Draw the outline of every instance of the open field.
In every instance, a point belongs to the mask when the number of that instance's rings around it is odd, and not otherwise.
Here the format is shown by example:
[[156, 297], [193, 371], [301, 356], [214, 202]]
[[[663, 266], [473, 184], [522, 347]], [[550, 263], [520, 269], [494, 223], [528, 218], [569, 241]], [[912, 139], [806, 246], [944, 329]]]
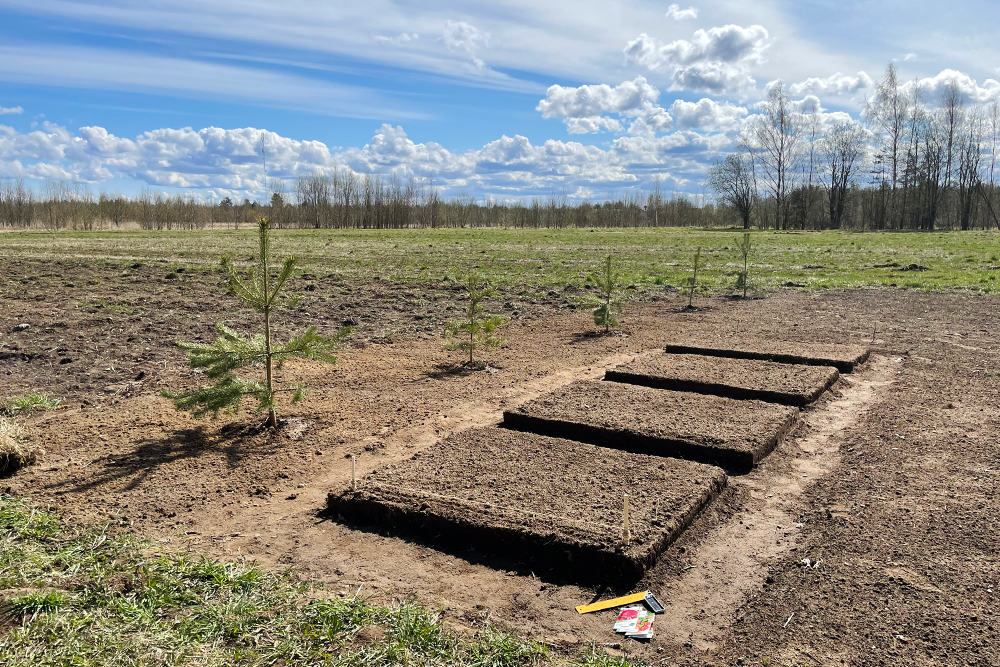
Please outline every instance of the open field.
[[[704, 275], [710, 286], [730, 285], [736, 231], [431, 230], [398, 232], [279, 232], [275, 249], [299, 254], [305, 269], [290, 285], [303, 298], [275, 318], [278, 337], [312, 323], [328, 335], [346, 321], [357, 325], [335, 368], [292, 362], [281, 373], [283, 382], [305, 381], [313, 390], [300, 406], [278, 405], [285, 426], [275, 434], [252, 427], [249, 415], [200, 421], [177, 411], [158, 391], [203, 383], [173, 341], [211, 341], [217, 320], [245, 330], [253, 317], [220, 289], [217, 255], [239, 242], [238, 260], [253, 253], [251, 233], [0, 234], [0, 401], [35, 390], [63, 400], [58, 410], [36, 411], [20, 420], [45, 452], [39, 462], [0, 481], [0, 492], [61, 515], [68, 524], [43, 535], [24, 535], [25, 509], [7, 498], [0, 513], [0, 593], [16, 612], [0, 622], [0, 649], [31, 665], [59, 630], [98, 616], [104, 635], [144, 632], [140, 648], [166, 651], [183, 638], [191, 656], [210, 645], [205, 663], [281, 664], [258, 656], [278, 628], [291, 627], [296, 651], [319, 650], [302, 636], [324, 632], [309, 607], [323, 608], [323, 623], [338, 624], [336, 663], [525, 665], [589, 660], [592, 664], [741, 665], [993, 665], [1000, 661], [998, 463], [1000, 435], [1000, 298], [992, 294], [997, 234], [757, 234], [764, 286], [795, 282], [829, 289], [771, 289], [748, 301], [703, 294], [691, 312], [677, 289], [695, 244], [717, 248]], [[730, 476], [728, 487], [663, 554], [637, 585], [652, 588], [667, 606], [651, 643], [624, 641], [610, 631], [611, 612], [577, 616], [574, 606], [633, 590], [571, 581], [477, 549], [451, 547], [352, 524], [325, 510], [327, 493], [351, 484], [350, 455], [357, 455], [359, 476], [407, 460], [449, 435], [500, 423], [504, 411], [662, 350], [666, 343], [692, 339], [723, 344], [760, 340], [872, 347], [873, 357], [801, 413], [798, 427], [752, 472]], [[461, 354], [441, 349], [441, 326], [461, 308], [462, 288], [449, 279], [478, 264], [501, 285], [489, 308], [512, 316], [505, 348], [488, 353], [484, 372], [458, 366]], [[619, 335], [593, 335], [585, 279], [612, 249], [642, 293], [625, 311]], [[129, 575], [116, 580], [108, 601], [92, 604], [103, 570], [69, 567], [104, 531], [112, 564]], [[263, 617], [246, 605], [267, 598], [277, 611]], [[242, 560], [258, 564], [244, 591], [232, 583], [249, 571]], [[892, 263], [926, 265], [927, 272], [872, 267]], [[31, 551], [31, 570], [18, 569], [18, 549]], [[204, 584], [212, 571], [225, 574], [216, 590]], [[162, 607], [141, 607], [160, 591]], [[234, 635], [222, 621], [242, 624]]]
[[[623, 274], [624, 285], [651, 292], [663, 285], [680, 286], [688, 276], [695, 249], [700, 246], [705, 267], [699, 282], [711, 290], [730, 289], [735, 282], [738, 254], [734, 243], [743, 230], [640, 228], [535, 230], [490, 229], [366, 230], [276, 230], [276, 247], [297, 257], [304, 271], [357, 279], [377, 278], [394, 282], [433, 283], [475, 270], [509, 290], [535, 289], [570, 290], [585, 288], [606, 254], [612, 253]], [[757, 289], [800, 286], [808, 288], [829, 289], [894, 286], [916, 289], [960, 289], [978, 293], [1000, 292], [996, 279], [1000, 264], [1000, 232], [788, 232], [754, 231], [751, 278]], [[0, 235], [0, 244], [7, 257], [70, 261], [104, 262], [111, 267], [154, 261], [164, 276], [177, 268], [198, 271], [217, 266], [219, 255], [231, 252], [237, 260], [249, 258], [255, 252], [254, 230], [185, 232], [10, 232]]]

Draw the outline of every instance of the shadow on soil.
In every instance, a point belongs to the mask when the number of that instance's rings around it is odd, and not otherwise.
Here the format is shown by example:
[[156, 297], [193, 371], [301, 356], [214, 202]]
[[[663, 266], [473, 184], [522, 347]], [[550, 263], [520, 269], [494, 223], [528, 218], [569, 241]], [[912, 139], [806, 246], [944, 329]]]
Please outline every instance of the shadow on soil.
[[86, 492], [122, 480], [130, 480], [121, 491], [129, 491], [138, 487], [160, 467], [186, 459], [195, 459], [206, 453], [220, 453], [225, 455], [230, 468], [236, 468], [248, 456], [266, 456], [281, 451], [281, 429], [270, 432], [260, 425], [228, 425], [211, 432], [203, 426], [179, 430], [160, 438], [142, 440], [133, 451], [123, 454], [110, 454], [95, 460], [76, 477], [47, 486], [57, 494]]
[[571, 334], [570, 339], [570, 344], [576, 344], [602, 338], [629, 338], [630, 334], [621, 330], [613, 329], [609, 331], [601, 330], [590, 330], [583, 332], [579, 332]]
[[433, 370], [424, 373], [420, 375], [420, 380], [434, 379], [463, 378], [478, 373], [489, 372], [494, 372], [504, 369], [500, 366], [496, 366], [482, 362], [464, 362], [459, 364], [455, 364], [443, 363], [434, 365]]
[[559, 586], [596, 586], [598, 590], [593, 601], [607, 594], [622, 595], [631, 592], [637, 578], [621, 579], [612, 584], [603, 583], [604, 576], [598, 572], [583, 573], [568, 560], [554, 566], [537, 560], [530, 556], [514, 556], [498, 551], [479, 550], [444, 534], [430, 534], [398, 527], [392, 529], [380, 528], [343, 519], [327, 508], [316, 511], [317, 524], [328, 522], [346, 527], [352, 530], [369, 535], [401, 539], [411, 544], [462, 559], [470, 564], [482, 566], [497, 571], [506, 571], [522, 577], [530, 576], [548, 585]]

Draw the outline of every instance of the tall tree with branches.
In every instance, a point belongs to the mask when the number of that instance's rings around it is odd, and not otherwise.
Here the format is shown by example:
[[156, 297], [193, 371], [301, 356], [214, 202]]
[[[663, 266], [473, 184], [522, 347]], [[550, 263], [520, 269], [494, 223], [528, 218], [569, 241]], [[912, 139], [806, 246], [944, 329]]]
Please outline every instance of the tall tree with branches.
[[[338, 359], [331, 353], [350, 332], [350, 327], [343, 327], [333, 338], [318, 335], [315, 327], [310, 327], [301, 335], [277, 345], [272, 335], [271, 315], [281, 306], [279, 298], [295, 267], [295, 259], [287, 256], [276, 273], [271, 266], [270, 221], [262, 216], [258, 221], [259, 244], [257, 265], [249, 269], [246, 277], [241, 277], [229, 255], [223, 256], [221, 262], [231, 293], [263, 316], [263, 331], [246, 336], [220, 323], [215, 327], [220, 337], [212, 344], [178, 342], [177, 346], [189, 353], [189, 367], [205, 369], [205, 375], [215, 383], [194, 391], [182, 392], [163, 391], [164, 395], [173, 400], [178, 409], [192, 411], [195, 416], [217, 415], [220, 410], [238, 411], [244, 397], [251, 396], [257, 399], [257, 411], [267, 411], [267, 427], [277, 427], [276, 397], [279, 392], [292, 392], [292, 402], [296, 403], [304, 397], [305, 387], [275, 388], [274, 369], [281, 369], [285, 361], [291, 358], [310, 359], [333, 364]], [[263, 366], [264, 383], [239, 377], [233, 373], [241, 368]]]
[[708, 170], [706, 182], [710, 189], [727, 205], [736, 210], [742, 221], [744, 229], [750, 229], [752, 211], [757, 196], [752, 162], [750, 158], [740, 152], [729, 155]]
[[757, 161], [765, 184], [775, 202], [775, 228], [787, 229], [789, 220], [789, 196], [792, 185], [791, 181], [799, 146], [801, 120], [793, 110], [789, 96], [784, 90], [782, 82], [778, 81], [771, 88], [759, 114], [755, 116], [750, 128], [747, 142], [757, 153]]

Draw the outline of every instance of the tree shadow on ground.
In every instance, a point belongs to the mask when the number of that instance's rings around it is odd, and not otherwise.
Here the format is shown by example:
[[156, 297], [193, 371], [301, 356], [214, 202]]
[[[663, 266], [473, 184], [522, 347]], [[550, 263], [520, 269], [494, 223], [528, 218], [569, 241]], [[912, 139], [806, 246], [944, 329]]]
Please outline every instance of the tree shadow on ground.
[[133, 451], [122, 454], [109, 454], [95, 460], [73, 478], [51, 484], [45, 487], [58, 493], [82, 493], [124, 480], [130, 480], [119, 492], [132, 491], [155, 474], [159, 469], [186, 459], [196, 459], [207, 453], [220, 453], [225, 456], [230, 469], [236, 468], [249, 456], [267, 456], [281, 450], [280, 431], [269, 431], [258, 425], [247, 426], [235, 424], [211, 431], [202, 426], [177, 430], [163, 437], [141, 440]]
[[494, 372], [504, 369], [500, 366], [496, 366], [483, 362], [465, 362], [457, 364], [445, 363], [434, 364], [433, 370], [422, 373], [419, 380], [431, 379], [462, 378], [478, 373], [489, 372]]
[[570, 344], [577, 344], [603, 338], [627, 338], [631, 335], [625, 331], [613, 329], [609, 331], [602, 330], [590, 330], [582, 332], [577, 332], [570, 335]]

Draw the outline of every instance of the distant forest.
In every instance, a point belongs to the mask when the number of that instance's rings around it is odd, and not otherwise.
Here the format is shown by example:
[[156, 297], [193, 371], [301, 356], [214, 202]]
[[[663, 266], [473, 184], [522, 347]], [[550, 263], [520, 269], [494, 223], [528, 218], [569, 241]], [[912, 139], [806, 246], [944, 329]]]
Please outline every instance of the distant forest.
[[135, 225], [148, 230], [242, 227], [260, 215], [270, 217], [275, 227], [382, 229], [451, 227], [561, 228], [566, 227], [740, 226], [789, 230], [822, 229], [884, 230], [982, 229], [1000, 226], [1000, 189], [997, 170], [1000, 147], [1000, 106], [997, 101], [968, 105], [956, 81], [946, 86], [939, 100], [929, 100], [915, 83], [900, 84], [892, 64], [862, 111], [862, 120], [831, 125], [819, 109], [804, 110], [788, 96], [780, 82], [772, 87], [760, 111], [748, 120], [735, 151], [709, 169], [704, 186], [715, 197], [664, 195], [657, 180], [650, 190], [629, 189], [603, 202], [576, 202], [565, 196], [536, 197], [528, 201], [499, 201], [460, 196], [445, 201], [429, 181], [414, 178], [405, 183], [396, 176], [359, 175], [345, 168], [299, 178], [289, 193], [283, 180], [272, 179], [270, 198], [264, 202], [224, 200], [201, 204], [186, 196], [166, 196], [146, 188], [138, 197], [92, 193], [85, 185], [49, 182], [39, 195], [16, 180], [0, 184], [0, 227], [93, 230]]

